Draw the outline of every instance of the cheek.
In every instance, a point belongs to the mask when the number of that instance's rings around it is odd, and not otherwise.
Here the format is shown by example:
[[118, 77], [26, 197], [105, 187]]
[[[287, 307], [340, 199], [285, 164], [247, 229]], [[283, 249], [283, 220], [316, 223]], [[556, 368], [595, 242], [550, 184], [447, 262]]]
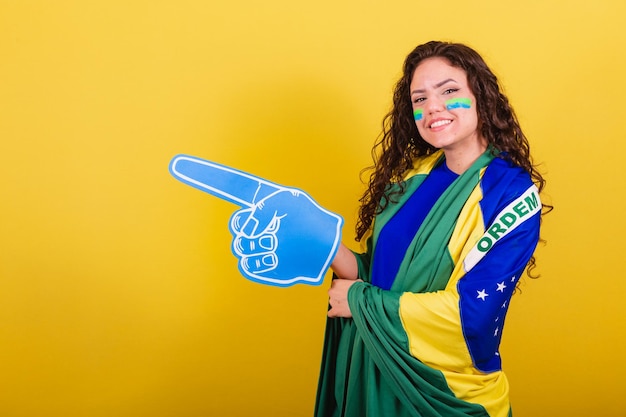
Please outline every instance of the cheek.
[[428, 135], [428, 131], [427, 130], [420, 121], [417, 121], [415, 122], [418, 132], [422, 138], [424, 138]]
[[475, 106], [472, 105], [473, 101], [471, 97], [459, 97], [446, 100], [445, 104], [448, 111], [459, 109], [463, 109], [465, 110], [470, 109]]
[[475, 129], [478, 130], [480, 129], [480, 123], [478, 117], [478, 115], [474, 109], [469, 117], [472, 124]]

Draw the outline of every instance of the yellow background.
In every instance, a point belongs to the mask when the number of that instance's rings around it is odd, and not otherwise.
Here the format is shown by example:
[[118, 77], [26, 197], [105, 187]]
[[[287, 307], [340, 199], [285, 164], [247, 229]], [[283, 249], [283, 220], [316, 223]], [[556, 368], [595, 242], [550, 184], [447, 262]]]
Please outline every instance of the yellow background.
[[98, 417], [311, 416], [322, 347], [328, 284], [278, 288], [251, 283], [239, 275], [231, 250], [227, 221], [236, 207], [175, 181], [167, 171], [169, 161], [176, 153], [188, 153], [242, 169], [271, 180], [306, 190], [321, 204], [345, 217], [344, 241], [351, 245], [361, 183], [358, 172], [366, 165], [405, 55], [416, 45], [431, 39], [463, 41], [480, 51], [501, 80], [530, 139], [534, 154], [549, 182], [544, 200], [557, 207], [544, 221], [543, 236], [549, 242], [537, 250], [541, 279], [524, 281], [522, 295], [515, 295], [503, 343], [504, 366], [510, 378], [515, 416], [626, 416], [623, 394], [625, 327], [624, 233], [626, 52], [626, 7], [622, 0], [430, 1], [317, 0], [312, 2], [235, 0], [222, 2], [192, 0], [24, 1], [1, 0], [0, 11], [0, 417]]

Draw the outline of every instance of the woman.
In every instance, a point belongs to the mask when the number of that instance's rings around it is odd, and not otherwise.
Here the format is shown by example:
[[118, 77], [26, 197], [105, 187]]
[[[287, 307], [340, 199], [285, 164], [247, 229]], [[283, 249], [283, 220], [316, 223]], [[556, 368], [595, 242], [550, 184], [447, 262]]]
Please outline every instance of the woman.
[[476, 51], [462, 44], [431, 42], [416, 47], [406, 58], [403, 75], [396, 86], [392, 111], [386, 116], [373, 174], [362, 202], [356, 236], [364, 245], [364, 253], [354, 253], [342, 245], [332, 264], [334, 278], [329, 293], [329, 308], [324, 353], [315, 412], [317, 417], [344, 416], [364, 417], [411, 416], [510, 416], [507, 379], [502, 372], [498, 349], [510, 297], [524, 270], [534, 265], [533, 253], [539, 238], [541, 207], [538, 195], [545, 181], [533, 167], [527, 141], [508, 102], [500, 90], [496, 78]]

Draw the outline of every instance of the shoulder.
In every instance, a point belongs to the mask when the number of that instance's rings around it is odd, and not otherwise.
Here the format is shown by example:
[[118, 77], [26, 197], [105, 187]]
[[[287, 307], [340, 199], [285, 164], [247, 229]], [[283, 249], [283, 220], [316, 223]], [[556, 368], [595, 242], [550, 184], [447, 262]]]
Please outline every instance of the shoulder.
[[496, 157], [487, 167], [481, 179], [482, 199], [480, 204], [486, 221], [509, 204], [520, 197], [532, 187], [533, 183], [529, 173], [522, 168], [500, 157]]
[[443, 151], [439, 150], [429, 155], [424, 156], [414, 159], [413, 164], [413, 168], [407, 171], [404, 176], [404, 182], [415, 176], [420, 175], [428, 174], [443, 156]]
[[520, 167], [515, 165], [511, 162], [500, 157], [496, 157], [486, 168], [481, 180], [481, 186], [485, 195], [494, 193], [503, 196], [509, 196], [514, 198], [520, 195], [533, 185], [530, 175], [527, 171]]

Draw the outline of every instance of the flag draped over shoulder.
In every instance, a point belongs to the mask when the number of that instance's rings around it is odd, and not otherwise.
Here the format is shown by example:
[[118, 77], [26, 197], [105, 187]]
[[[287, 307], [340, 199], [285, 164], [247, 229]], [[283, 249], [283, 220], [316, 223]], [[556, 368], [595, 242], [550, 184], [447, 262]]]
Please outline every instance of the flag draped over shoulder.
[[[384, 291], [370, 284], [369, 254], [357, 255], [360, 282], [354, 284], [347, 295], [354, 319], [332, 318], [327, 321], [324, 349], [315, 412], [316, 417], [432, 417], [490, 416], [483, 404], [463, 400], [452, 390], [449, 374], [417, 358], [410, 344], [401, 310], [402, 296], [408, 293], [435, 293], [445, 289], [463, 259], [452, 259], [449, 248], [449, 242], [456, 228], [459, 217], [470, 197], [479, 186], [482, 174], [495, 156], [490, 148], [445, 191], [427, 216], [410, 246], [390, 290]], [[367, 241], [368, 254], [376, 247], [376, 239], [381, 229], [420, 185], [431, 170], [443, 157], [440, 152], [420, 160], [404, 182], [405, 191], [397, 203], [391, 204], [377, 217], [370, 237]], [[507, 392], [490, 392], [492, 396], [501, 398], [509, 392], [507, 382], [499, 380], [495, 385]], [[453, 292], [449, 300], [442, 294], [439, 302], [449, 302], [452, 310], [458, 311], [458, 299]], [[483, 380], [489, 376], [472, 370], [465, 376]], [[496, 372], [491, 378], [505, 378]]]

